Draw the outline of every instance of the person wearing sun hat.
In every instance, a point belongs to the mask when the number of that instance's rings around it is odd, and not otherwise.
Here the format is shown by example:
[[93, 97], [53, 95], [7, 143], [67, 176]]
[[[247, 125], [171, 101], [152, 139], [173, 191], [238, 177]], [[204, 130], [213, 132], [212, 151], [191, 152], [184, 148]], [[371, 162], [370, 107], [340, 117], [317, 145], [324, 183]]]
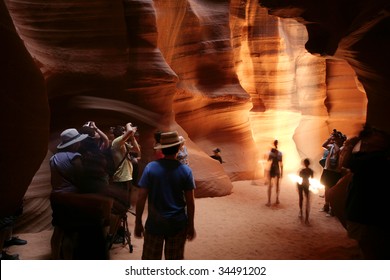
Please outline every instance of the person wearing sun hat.
[[[184, 140], [180, 138], [176, 131], [161, 133], [160, 142], [155, 145], [154, 149], [161, 149], [164, 156], [164, 158], [153, 161], [147, 164], [138, 183], [140, 189], [139, 190], [136, 208], [136, 215], [135, 228], [134, 232], [136, 237], [144, 237], [142, 259], [161, 259], [164, 247], [164, 257], [166, 260], [171, 259], [184, 259], [184, 249], [186, 240], [193, 240], [196, 235], [194, 224], [194, 216], [195, 210], [194, 195], [195, 183], [191, 168], [185, 164], [181, 164], [176, 158], [180, 147]], [[142, 220], [146, 200], [148, 200], [148, 215], [144, 226]]]
[[113, 204], [111, 198], [99, 193], [87, 191], [83, 178], [85, 174], [82, 161], [82, 154], [78, 151], [83, 141], [88, 138], [88, 134], [81, 134], [76, 128], [70, 128], [63, 131], [60, 136], [60, 142], [57, 147], [57, 151], [50, 159], [50, 164], [52, 191], [50, 195], [50, 203], [52, 211], [52, 224], [54, 228], [50, 243], [52, 259], [108, 259], [109, 257], [106, 241], [106, 228], [109, 224], [110, 215]]
[[177, 155], [177, 159], [183, 164], [189, 165], [188, 154], [187, 148], [184, 142], [185, 142], [185, 138], [183, 136], [179, 136], [179, 140], [183, 142], [182, 143], [180, 146], [179, 151]]
[[209, 156], [212, 158], [219, 161], [222, 165], [223, 162], [222, 157], [220, 153], [221, 153], [221, 150], [219, 148], [215, 148], [214, 150], [213, 148], [213, 155]]
[[88, 137], [88, 134], [80, 134], [76, 128], [70, 128], [63, 131], [60, 135], [61, 142], [57, 147], [58, 151], [50, 159], [51, 179], [51, 183], [53, 188], [53, 192], [78, 192], [78, 184], [82, 171], [81, 155], [78, 151], [81, 142]]

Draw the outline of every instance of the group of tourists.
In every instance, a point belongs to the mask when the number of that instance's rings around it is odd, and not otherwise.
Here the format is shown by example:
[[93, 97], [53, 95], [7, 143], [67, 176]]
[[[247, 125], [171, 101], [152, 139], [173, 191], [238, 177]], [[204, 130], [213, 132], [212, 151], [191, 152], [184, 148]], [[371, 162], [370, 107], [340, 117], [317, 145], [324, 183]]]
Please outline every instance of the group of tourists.
[[[194, 219], [194, 194], [195, 184], [191, 169], [188, 164], [188, 153], [184, 144], [185, 139], [175, 131], [155, 133], [156, 143], [154, 149], [159, 152], [155, 160], [147, 164], [140, 175], [138, 165], [141, 154], [137, 128], [131, 123], [111, 127], [106, 134], [92, 121], [88, 121], [80, 129], [72, 128], [64, 130], [60, 136], [61, 142], [57, 147], [57, 151], [50, 160], [52, 192], [51, 197], [51, 204], [53, 211], [53, 226], [62, 233], [54, 232], [52, 238], [52, 250], [53, 258], [77, 259], [109, 259], [109, 254], [107, 250], [117, 237], [121, 218], [129, 211], [136, 216], [134, 233], [136, 237], [144, 237], [142, 259], [161, 259], [163, 251], [165, 259], [183, 259], [185, 241], [195, 238]], [[102, 225], [109, 230], [102, 230], [101, 222], [93, 225], [94, 216], [87, 221], [82, 213], [90, 213], [92, 209], [84, 209], [94, 204], [89, 203], [90, 194], [113, 200], [108, 223]], [[80, 246], [80, 244], [90, 243], [91, 230], [98, 231], [101, 238], [92, 246]], [[144, 225], [142, 217], [147, 200], [148, 216]], [[75, 202], [79, 199], [85, 202], [76, 206], [80, 209], [75, 213]], [[64, 243], [73, 245], [65, 248]], [[71, 242], [65, 242], [65, 238], [69, 238]]]
[[[335, 216], [334, 208], [337, 208], [337, 216], [347, 231], [349, 237], [358, 241], [364, 259], [390, 259], [390, 224], [386, 216], [390, 214], [387, 200], [390, 195], [390, 190], [387, 186], [387, 173], [390, 169], [390, 137], [388, 133], [366, 124], [357, 136], [349, 139], [341, 132], [334, 129], [322, 145], [323, 155], [319, 162], [323, 168], [320, 179], [321, 184], [325, 186], [324, 204], [320, 211], [325, 212], [327, 217]], [[304, 219], [305, 223], [309, 225], [310, 201], [310, 186], [314, 173], [310, 166], [310, 160], [306, 158], [301, 161], [303, 166], [299, 171], [300, 180], [297, 184], [299, 199], [299, 217]], [[268, 160], [271, 164], [268, 177], [267, 206], [271, 206], [271, 191], [274, 184], [276, 187], [276, 197], [275, 204], [280, 204], [279, 197], [280, 190], [279, 181], [283, 173], [282, 153], [278, 149], [278, 141], [275, 139], [274, 146], [268, 154]], [[306, 206], [304, 211], [303, 202], [305, 198]]]

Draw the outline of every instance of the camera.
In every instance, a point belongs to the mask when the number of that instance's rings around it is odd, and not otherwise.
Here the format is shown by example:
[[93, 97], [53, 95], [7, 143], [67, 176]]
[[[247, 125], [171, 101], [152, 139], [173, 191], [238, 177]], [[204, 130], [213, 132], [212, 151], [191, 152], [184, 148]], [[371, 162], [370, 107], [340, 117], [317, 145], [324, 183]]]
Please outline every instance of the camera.
[[333, 131], [331, 135], [334, 137], [341, 137], [342, 135], [342, 133], [341, 132], [336, 130], [337, 129], [333, 129]]
[[346, 140], [346, 136], [340, 131], [338, 131], [335, 129], [333, 129], [332, 136], [336, 138], [340, 138], [341, 139]]

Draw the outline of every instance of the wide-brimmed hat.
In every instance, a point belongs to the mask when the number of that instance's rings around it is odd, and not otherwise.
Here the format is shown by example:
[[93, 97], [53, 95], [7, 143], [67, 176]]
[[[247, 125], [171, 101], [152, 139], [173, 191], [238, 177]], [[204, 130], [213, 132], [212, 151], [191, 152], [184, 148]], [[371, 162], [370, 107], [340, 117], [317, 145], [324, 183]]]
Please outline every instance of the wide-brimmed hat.
[[182, 144], [184, 142], [184, 138], [180, 139], [180, 138], [177, 131], [172, 131], [174, 132], [167, 132], [161, 133], [160, 143], [157, 143], [154, 149], [161, 149], [171, 147]]
[[60, 136], [61, 140], [61, 143], [56, 147], [59, 149], [60, 149], [64, 148], [81, 141], [87, 138], [88, 136], [88, 134], [81, 134], [74, 128], [70, 128], [63, 131]]

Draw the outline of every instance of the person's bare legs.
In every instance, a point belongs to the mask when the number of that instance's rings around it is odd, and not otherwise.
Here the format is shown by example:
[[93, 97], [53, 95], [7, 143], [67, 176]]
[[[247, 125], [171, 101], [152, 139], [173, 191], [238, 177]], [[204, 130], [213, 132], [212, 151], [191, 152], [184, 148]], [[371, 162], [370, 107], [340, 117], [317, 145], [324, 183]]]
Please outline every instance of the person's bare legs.
[[300, 208], [299, 214], [299, 218], [302, 218], [303, 217], [303, 213], [302, 209], [303, 205], [303, 191], [300, 187], [298, 190], [299, 198], [299, 210]]
[[268, 206], [271, 206], [271, 200], [272, 184], [272, 177], [269, 177], [268, 189], [267, 190], [268, 201], [266, 205], [266, 206], [270, 207]]
[[279, 184], [279, 177], [277, 176], [275, 177], [276, 183], [276, 202], [274, 203], [278, 204], [280, 203], [279, 198], [280, 187]]
[[306, 196], [306, 211], [305, 220], [305, 224], [310, 224], [309, 220], [310, 210], [310, 193], [307, 193]]

